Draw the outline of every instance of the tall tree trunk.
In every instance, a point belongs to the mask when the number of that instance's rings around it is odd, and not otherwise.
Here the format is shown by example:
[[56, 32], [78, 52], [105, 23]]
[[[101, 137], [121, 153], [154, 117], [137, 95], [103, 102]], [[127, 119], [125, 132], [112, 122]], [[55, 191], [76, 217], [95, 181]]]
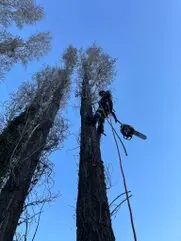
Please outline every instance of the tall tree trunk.
[[[27, 132], [20, 140], [19, 147], [13, 156], [14, 162], [14, 168], [11, 168], [9, 177], [7, 179], [0, 193], [0, 241], [12, 241], [18, 222], [20, 216], [22, 211], [24, 202], [28, 193], [32, 178], [40, 158], [40, 156], [46, 143], [47, 137], [51, 127], [52, 127], [56, 114], [59, 109], [60, 100], [61, 100], [64, 94], [64, 90], [67, 83], [67, 79], [68, 77], [66, 71], [59, 72], [59, 77], [56, 81], [52, 79], [52, 83], [44, 88], [43, 95], [38, 94], [32, 104], [28, 109], [28, 115], [26, 121], [26, 128]], [[19, 125], [16, 121], [14, 127], [18, 130], [21, 125], [21, 117], [19, 120]], [[12, 133], [7, 133], [10, 137]]]
[[91, 126], [87, 120], [93, 117], [91, 102], [91, 91], [89, 83], [89, 76], [87, 76], [86, 65], [84, 67], [84, 75], [82, 84], [81, 109], [81, 141], [80, 154], [79, 177], [78, 193], [77, 206], [77, 241], [114, 241], [115, 239], [112, 228], [110, 215], [107, 196], [103, 163], [101, 159], [100, 146], [100, 137], [97, 133], [95, 127]]
[[22, 144], [21, 139], [27, 130], [26, 129], [26, 124], [28, 116], [28, 111], [25, 111], [11, 121], [6, 128], [5, 128], [0, 136], [0, 190], [2, 185], [3, 181], [6, 177], [7, 170], [9, 170], [12, 159], [16, 154], [21, 147]]

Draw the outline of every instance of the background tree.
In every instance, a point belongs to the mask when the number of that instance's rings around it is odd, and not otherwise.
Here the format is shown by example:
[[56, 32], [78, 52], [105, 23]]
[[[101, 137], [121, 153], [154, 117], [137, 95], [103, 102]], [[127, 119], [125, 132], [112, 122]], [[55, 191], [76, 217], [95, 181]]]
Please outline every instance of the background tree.
[[39, 20], [43, 18], [44, 15], [42, 7], [36, 4], [34, 0], [0, 0], [0, 22], [3, 26], [8, 27], [13, 23], [14, 23], [20, 28], [21, 28], [26, 24], [32, 24]]
[[25, 64], [32, 60], [32, 59], [37, 58], [47, 53], [50, 48], [50, 34], [47, 32], [43, 32], [35, 34], [30, 36], [28, 40], [24, 40], [19, 36], [14, 36], [8, 32], [7, 28], [11, 25], [15, 24], [18, 28], [22, 28], [27, 24], [33, 24], [43, 18], [44, 14], [43, 9], [32, 0], [0, 0], [0, 29], [1, 27], [0, 34], [0, 78], [2, 78], [5, 72], [9, 71], [14, 63], [20, 63]]
[[[42, 211], [42, 207], [44, 210], [48, 203], [55, 201], [59, 197], [58, 193], [52, 192], [54, 184], [54, 166], [49, 157], [52, 152], [58, 149], [61, 149], [63, 141], [67, 136], [68, 125], [63, 115], [61, 107], [56, 116], [53, 126], [50, 131], [47, 140], [46, 145], [42, 154], [39, 162], [31, 182], [31, 185], [28, 192], [29, 193], [25, 201], [22, 213], [20, 218], [18, 222], [18, 227], [15, 235], [14, 240], [19, 241], [28, 239], [30, 235], [33, 231], [37, 233], [37, 229]], [[37, 86], [36, 77], [34, 77], [34, 81], [27, 81], [22, 83], [17, 92], [11, 94], [8, 101], [4, 102], [2, 106], [4, 110], [0, 115], [1, 131], [2, 133], [4, 128], [5, 129], [12, 120], [19, 115], [25, 110], [26, 106], [29, 106], [31, 102], [35, 96], [37, 90]], [[8, 173], [5, 174], [8, 176]], [[9, 170], [8, 168], [5, 170]]]
[[77, 220], [77, 241], [114, 241], [115, 239], [112, 228], [109, 207], [106, 193], [106, 189], [104, 169], [103, 161], [101, 160], [100, 143], [100, 135], [98, 135], [95, 128], [91, 125], [89, 120], [93, 118], [93, 114], [92, 105], [95, 101], [99, 91], [105, 88], [110, 84], [113, 77], [115, 60], [108, 55], [100, 48], [94, 45], [84, 52], [82, 50], [79, 57], [79, 78], [78, 87], [79, 85], [78, 94], [80, 95], [81, 103], [81, 108], [80, 112], [81, 118], [81, 127], [80, 150], [79, 179], [78, 189], [77, 208], [76, 212]]
[[[76, 62], [76, 49], [70, 46], [63, 54], [63, 58], [65, 65], [62, 69], [57, 67], [52, 68], [48, 67], [36, 75], [38, 86], [38, 88], [34, 97], [29, 106], [26, 106], [25, 110], [11, 121], [9, 123], [6, 129], [1, 134], [1, 146], [7, 141], [11, 145], [8, 149], [9, 151], [1, 166], [3, 166], [3, 171], [1, 171], [0, 213], [0, 240], [5, 240], [9, 241], [12, 240], [14, 234], [21, 214], [23, 210], [24, 203], [32, 183], [32, 179], [39, 164], [41, 156], [47, 144], [47, 139], [54, 122], [58, 110], [64, 106], [65, 100], [70, 87], [70, 76]], [[2, 151], [0, 155], [6, 156]]]

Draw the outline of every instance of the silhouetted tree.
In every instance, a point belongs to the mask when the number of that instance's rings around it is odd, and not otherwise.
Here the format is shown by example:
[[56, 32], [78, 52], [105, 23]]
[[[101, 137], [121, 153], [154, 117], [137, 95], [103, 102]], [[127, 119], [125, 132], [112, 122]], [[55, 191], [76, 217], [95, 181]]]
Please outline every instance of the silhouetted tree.
[[92, 105], [95, 100], [99, 90], [106, 88], [111, 82], [114, 72], [114, 66], [115, 60], [110, 58], [103, 50], [95, 45], [93, 45], [84, 52], [82, 51], [79, 57], [79, 80], [78, 84], [79, 88], [78, 90], [81, 100], [81, 108], [80, 112], [81, 118], [81, 129], [80, 152], [79, 177], [77, 207], [77, 241], [114, 241], [115, 239], [112, 228], [108, 201], [106, 193], [106, 189], [104, 169], [103, 161], [101, 160], [100, 143], [100, 135], [96, 132], [96, 128], [91, 125], [90, 121], [93, 117]]
[[70, 76], [76, 62], [76, 49], [70, 46], [64, 53], [63, 58], [65, 66], [61, 68], [56, 67], [52, 68], [48, 67], [44, 70], [37, 74], [36, 78], [38, 84], [38, 88], [34, 97], [29, 106], [28, 105], [21, 114], [13, 119], [2, 133], [1, 136], [0, 146], [6, 145], [3, 143], [8, 143], [9, 147], [5, 150], [7, 151], [6, 156], [1, 150], [0, 157], [2, 170], [1, 171], [0, 209], [0, 241], [12, 241], [20, 216], [23, 210], [25, 200], [29, 192], [33, 177], [39, 163], [42, 154], [45, 149], [50, 131], [53, 126], [55, 118], [59, 109], [63, 107], [67, 93], [70, 87]]

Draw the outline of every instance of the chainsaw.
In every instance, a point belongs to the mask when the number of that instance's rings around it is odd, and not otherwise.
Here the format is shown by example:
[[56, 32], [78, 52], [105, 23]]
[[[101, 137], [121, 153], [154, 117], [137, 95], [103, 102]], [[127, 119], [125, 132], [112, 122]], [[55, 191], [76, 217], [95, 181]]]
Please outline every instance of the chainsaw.
[[136, 130], [131, 126], [127, 124], [124, 124], [119, 121], [117, 121], [121, 124], [120, 129], [120, 131], [125, 139], [129, 140], [132, 139], [133, 135], [134, 135], [144, 140], [147, 139], [146, 135], [145, 135], [140, 132]]

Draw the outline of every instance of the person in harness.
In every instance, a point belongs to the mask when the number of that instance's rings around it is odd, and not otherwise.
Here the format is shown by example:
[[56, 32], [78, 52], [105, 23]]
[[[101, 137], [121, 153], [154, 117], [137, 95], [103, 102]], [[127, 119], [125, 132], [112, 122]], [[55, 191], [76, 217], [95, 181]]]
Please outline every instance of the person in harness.
[[111, 113], [114, 118], [114, 119], [117, 124], [117, 118], [113, 110], [113, 106], [112, 97], [110, 91], [101, 91], [100, 90], [99, 95], [101, 98], [99, 102], [98, 101], [99, 106], [93, 118], [93, 125], [96, 125], [98, 122], [97, 132], [101, 134], [104, 134], [104, 126], [105, 118]]

